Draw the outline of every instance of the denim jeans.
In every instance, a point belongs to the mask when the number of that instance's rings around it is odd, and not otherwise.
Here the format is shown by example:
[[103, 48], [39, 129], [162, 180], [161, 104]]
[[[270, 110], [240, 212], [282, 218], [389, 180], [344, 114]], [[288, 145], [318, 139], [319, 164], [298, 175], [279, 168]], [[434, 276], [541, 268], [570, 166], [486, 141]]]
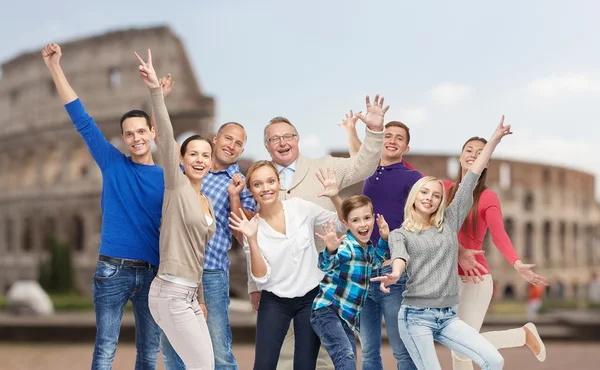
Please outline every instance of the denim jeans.
[[[229, 306], [230, 302], [229, 293], [229, 276], [227, 272], [222, 270], [204, 270], [202, 279], [203, 285], [205, 303], [208, 313], [208, 318], [207, 322], [212, 342], [215, 360], [215, 370], [237, 370], [238, 366], [232, 350], [232, 338], [231, 329], [229, 321]], [[185, 370], [185, 365], [181, 359], [177, 354], [163, 333], [161, 337], [161, 347], [166, 370]]]
[[457, 313], [457, 307], [435, 308], [425, 308], [402, 305], [398, 317], [400, 334], [418, 370], [442, 370], [435, 349], [434, 340], [454, 351], [469, 358], [478, 364], [482, 370], [499, 370], [503, 368], [504, 360], [496, 348], [473, 328], [458, 318]]
[[356, 340], [354, 332], [343, 319], [341, 319], [337, 312], [329, 306], [320, 308], [312, 311], [311, 317], [310, 321], [313, 329], [320, 339], [332, 360], [336, 370], [355, 370], [357, 361], [356, 350]]
[[98, 260], [93, 280], [93, 301], [95, 310], [97, 330], [92, 362], [91, 370], [110, 370], [116, 351], [124, 308], [129, 300], [132, 300], [135, 325], [136, 351], [137, 350], [135, 369], [140, 370], [155, 369], [158, 356], [160, 337], [160, 330], [151, 315], [148, 304], [148, 295], [150, 286], [157, 272], [158, 267], [144, 268], [136, 268], [124, 266], [119, 266]]
[[[360, 318], [360, 329], [359, 336], [362, 348], [362, 370], [383, 370], [381, 355], [382, 333], [382, 317], [385, 317], [386, 330], [393, 355], [396, 360], [398, 370], [417, 370], [399, 334], [398, 327], [398, 315], [406, 286], [407, 276], [405, 271], [397, 283], [390, 286], [390, 293], [385, 293], [380, 290], [380, 284], [376, 283], [370, 284], [368, 296], [361, 311]], [[391, 266], [385, 266], [380, 269], [373, 270], [371, 277], [382, 276], [391, 272]]]
[[311, 326], [310, 320], [313, 301], [319, 291], [319, 285], [302, 297], [288, 298], [282, 298], [268, 291], [262, 291], [259, 306], [257, 320], [255, 355], [254, 370], [276, 370], [282, 345], [288, 331], [290, 324], [293, 318], [295, 339], [294, 344], [294, 370], [315, 370], [320, 345], [320, 341]]

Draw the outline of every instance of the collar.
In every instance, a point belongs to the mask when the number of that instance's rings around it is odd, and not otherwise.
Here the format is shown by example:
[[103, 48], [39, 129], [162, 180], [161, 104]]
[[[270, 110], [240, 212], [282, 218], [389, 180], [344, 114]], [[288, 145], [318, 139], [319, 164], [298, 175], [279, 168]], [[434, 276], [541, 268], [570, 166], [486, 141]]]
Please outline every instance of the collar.
[[[350, 231], [351, 230], [347, 230], [346, 235], [350, 242], [354, 245], [360, 247], [362, 247], [358, 241]], [[364, 248], [367, 249], [369, 248], [372, 243], [370, 240], [369, 240]]]
[[288, 166], [286, 167], [284, 167], [280, 165], [275, 163], [275, 165], [279, 173], [281, 173], [282, 170], [286, 168], [290, 169], [295, 172], [296, 172], [296, 168], [298, 161], [298, 159], [295, 160], [295, 161]]
[[211, 168], [211, 170], [209, 170], [209, 172], [215, 174], [222, 173], [226, 172], [231, 179], [235, 174], [240, 173], [239, 166], [237, 162], [236, 162], [225, 169], [215, 172], [213, 172]]
[[378, 170], [379, 168], [392, 169], [401, 169], [406, 170], [409, 168], [405, 165], [404, 161], [400, 161], [400, 162], [389, 165], [383, 166], [380, 163], [378, 166]]

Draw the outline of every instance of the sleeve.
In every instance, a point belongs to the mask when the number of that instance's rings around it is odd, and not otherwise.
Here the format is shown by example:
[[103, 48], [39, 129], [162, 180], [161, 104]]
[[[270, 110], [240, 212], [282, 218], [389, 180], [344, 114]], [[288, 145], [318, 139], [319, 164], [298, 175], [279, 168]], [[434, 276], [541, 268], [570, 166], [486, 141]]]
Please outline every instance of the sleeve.
[[511, 265], [512, 266], [516, 261], [520, 259], [504, 227], [502, 214], [499, 200], [496, 194], [490, 191], [490, 194], [486, 194], [487, 206], [484, 213], [485, 220], [489, 228], [493, 243]]
[[380, 159], [381, 155], [384, 133], [372, 131], [367, 128], [365, 139], [356, 156], [348, 158], [336, 158], [333, 167], [336, 172], [338, 185], [341, 190], [358, 182], [362, 181], [371, 175], [376, 169]]
[[326, 247], [319, 255], [318, 263], [319, 269], [325, 272], [331, 271], [337, 268], [341, 265], [348, 261], [352, 258], [351, 251], [348, 247], [345, 242], [342, 242], [338, 248], [335, 254], [329, 254]]
[[249, 191], [245, 186], [244, 188], [240, 194], [240, 201], [243, 209], [256, 213], [256, 201]]
[[346, 228], [338, 217], [337, 212], [328, 210], [316, 204], [309, 201], [303, 200], [303, 201], [308, 208], [312, 219], [313, 228], [318, 225], [326, 224], [328, 221], [335, 222], [336, 226], [337, 232], [344, 232], [347, 230]]
[[458, 232], [470, 210], [473, 202], [473, 191], [480, 176], [469, 170], [463, 178], [460, 184], [453, 200], [446, 210], [445, 217], [447, 222]]
[[119, 150], [107, 141], [99, 128], [91, 116], [86, 111], [79, 98], [65, 105], [65, 108], [72, 122], [83, 139], [91, 155], [101, 170], [106, 169], [113, 160], [123, 155]]
[[389, 259], [390, 259], [390, 251], [388, 242], [384, 240], [381, 238], [379, 238], [378, 242], [374, 249], [374, 256], [373, 265], [378, 267], [379, 269], [385, 261]]
[[400, 230], [401, 229], [396, 229], [391, 232], [388, 238], [389, 246], [391, 257], [392, 262], [398, 258], [402, 259], [408, 264], [410, 258], [409, 257], [406, 247], [406, 241], [405, 237]]
[[252, 273], [251, 264], [251, 259], [250, 250], [249, 246], [245, 237], [244, 238], [244, 246], [243, 248], [246, 255], [247, 264], [248, 282], [248, 293], [259, 291], [257, 284], [264, 284], [270, 279], [271, 275], [271, 268], [268, 262], [261, 253], [261, 256], [265, 262], [267, 268], [267, 272], [265, 276], [260, 278], [255, 277]]
[[165, 187], [171, 189], [176, 187], [178, 175], [182, 174], [180, 167], [179, 156], [179, 152], [174, 137], [174, 133], [172, 125], [165, 103], [161, 87], [150, 89], [151, 93], [152, 103], [155, 114], [155, 122], [157, 130], [157, 135], [159, 146], [159, 152], [164, 172], [165, 182]]

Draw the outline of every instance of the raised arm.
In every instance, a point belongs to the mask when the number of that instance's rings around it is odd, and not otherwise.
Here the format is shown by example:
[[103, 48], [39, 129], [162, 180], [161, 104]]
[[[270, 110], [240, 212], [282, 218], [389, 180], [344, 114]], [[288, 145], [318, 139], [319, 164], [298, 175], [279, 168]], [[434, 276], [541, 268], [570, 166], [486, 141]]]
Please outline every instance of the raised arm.
[[165, 188], [174, 188], [177, 182], [177, 178], [181, 173], [179, 158], [179, 150], [174, 138], [174, 131], [172, 125], [164, 100], [162, 89], [152, 63], [152, 58], [150, 49], [148, 49], [148, 60], [146, 63], [136, 52], [135, 55], [140, 63], [139, 70], [141, 78], [150, 90], [152, 101], [152, 107], [155, 114], [156, 122], [157, 136], [160, 148], [159, 153], [164, 171], [165, 183]]
[[356, 156], [362, 144], [358, 136], [356, 128], [356, 124], [358, 117], [353, 114], [351, 109], [348, 115], [347, 113], [345, 118], [340, 125], [346, 132], [348, 137], [348, 143], [349, 153], [351, 157]]
[[[166, 99], [166, 96], [170, 94], [170, 93], [174, 87], [175, 83], [172, 79], [172, 77], [170, 73], [165, 77], [161, 77], [159, 80], [159, 83], [162, 88], [163, 95]], [[152, 127], [154, 128], [155, 132], [157, 132], [155, 120], [154, 110], [152, 109], [150, 116], [151, 122]], [[155, 136], [155, 142], [156, 146], [160, 149], [160, 147], [157, 136]]]
[[346, 238], [345, 234], [340, 237], [337, 236], [336, 227], [333, 222], [328, 222], [321, 226], [322, 234], [315, 232], [316, 236], [325, 242], [326, 247], [319, 255], [318, 266], [322, 271], [327, 272], [335, 269], [352, 258], [351, 252], [342, 241]]
[[[341, 208], [342, 204], [342, 200], [339, 194], [339, 188], [336, 181], [336, 174], [335, 170], [327, 169], [328, 170], [320, 169], [315, 173], [319, 181], [320, 181], [324, 188], [323, 192], [317, 195], [319, 197], [328, 197], [336, 210], [337, 214], [339, 220], [343, 219], [342, 210]], [[314, 224], [318, 224], [322, 223], [317, 220]]]
[[384, 116], [390, 106], [383, 107], [384, 98], [379, 99], [379, 95], [375, 95], [374, 104], [371, 104], [370, 99], [367, 95], [366, 100], [367, 113], [364, 116], [360, 111], [355, 115], [366, 124], [366, 130], [365, 139], [356, 156], [349, 158], [338, 158], [334, 163], [334, 169], [337, 174], [336, 178], [340, 189], [343, 189], [367, 178], [375, 171], [380, 160], [384, 135], [383, 128]]
[[231, 229], [242, 233], [246, 238], [247, 242], [244, 247], [250, 257], [250, 270], [252, 278], [257, 282], [266, 282], [270, 277], [271, 268], [260, 251], [257, 239], [259, 214], [250, 220], [243, 213], [240, 218], [235, 212], [230, 212], [229, 220]]
[[85, 110], [77, 95], [70, 85], [60, 65], [60, 61], [62, 54], [61, 47], [57, 44], [53, 43], [47, 45], [42, 51], [43, 58], [46, 65], [50, 71], [56, 88], [60, 98], [75, 127], [86, 143], [90, 153], [102, 171], [104, 170], [114, 158], [121, 155], [120, 151], [107, 141], [91, 116]]
[[[256, 204], [253, 197], [246, 188], [244, 180], [241, 174], [237, 173], [234, 174], [230, 183], [227, 188], [230, 204], [230, 211], [236, 213], [239, 217], [243, 212], [249, 220], [254, 216], [256, 208]], [[234, 237], [243, 245], [243, 235], [241, 232], [233, 230]]]

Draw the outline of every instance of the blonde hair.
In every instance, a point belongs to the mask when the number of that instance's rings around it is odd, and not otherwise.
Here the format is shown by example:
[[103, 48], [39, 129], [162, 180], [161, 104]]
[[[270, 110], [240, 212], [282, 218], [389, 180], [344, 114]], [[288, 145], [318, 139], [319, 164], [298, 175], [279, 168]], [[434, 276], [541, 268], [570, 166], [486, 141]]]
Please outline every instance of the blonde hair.
[[417, 195], [423, 186], [432, 181], [437, 181], [440, 185], [442, 189], [442, 197], [439, 205], [436, 211], [432, 214], [430, 216], [429, 222], [431, 226], [437, 228], [440, 233], [442, 230], [443, 219], [446, 206], [446, 193], [442, 181], [432, 176], [427, 176], [422, 178], [414, 184], [409, 194], [405, 205], [404, 214], [405, 218], [402, 227], [411, 232], [422, 232], [424, 225], [414, 206], [415, 204]]
[[276, 176], [278, 182], [280, 181], [279, 174], [277, 169], [274, 164], [270, 161], [264, 160], [259, 160], [251, 165], [246, 174], [246, 186], [249, 190], [251, 187], [251, 180], [254, 173], [254, 172], [260, 168], [264, 167], [268, 167], [273, 170]]

